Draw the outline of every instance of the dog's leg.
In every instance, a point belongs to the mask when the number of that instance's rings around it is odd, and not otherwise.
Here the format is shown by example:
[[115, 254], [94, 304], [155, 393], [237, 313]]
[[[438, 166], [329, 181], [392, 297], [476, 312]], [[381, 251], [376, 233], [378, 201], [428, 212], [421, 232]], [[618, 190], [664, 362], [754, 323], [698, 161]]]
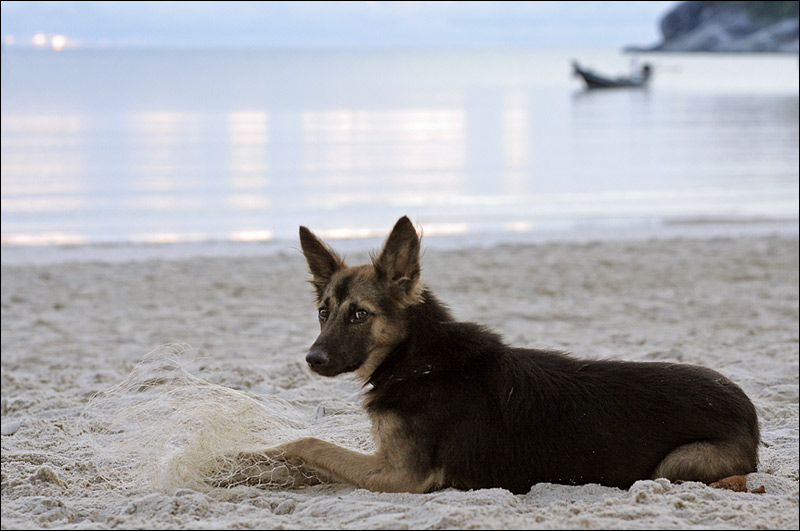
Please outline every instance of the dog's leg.
[[362, 454], [316, 438], [303, 438], [279, 446], [269, 451], [272, 455], [281, 457], [292, 464], [308, 467], [322, 475], [369, 490], [383, 492], [404, 492], [421, 493], [429, 491], [436, 483], [434, 474], [423, 476], [413, 473], [400, 462], [386, 454], [377, 453], [372, 455]]
[[708, 484], [726, 477], [750, 473], [756, 471], [756, 461], [754, 452], [747, 452], [745, 445], [738, 444], [731, 442], [724, 443], [703, 441], [686, 444], [675, 449], [662, 460], [653, 472], [652, 478], [666, 478], [672, 481], [681, 480], [704, 482]]
[[259, 451], [249, 451], [226, 455], [219, 459], [213, 472], [207, 479], [209, 484], [216, 487], [231, 487], [242, 485], [299, 488], [333, 480], [321, 474], [285, 460], [282, 452], [277, 452], [273, 449]]

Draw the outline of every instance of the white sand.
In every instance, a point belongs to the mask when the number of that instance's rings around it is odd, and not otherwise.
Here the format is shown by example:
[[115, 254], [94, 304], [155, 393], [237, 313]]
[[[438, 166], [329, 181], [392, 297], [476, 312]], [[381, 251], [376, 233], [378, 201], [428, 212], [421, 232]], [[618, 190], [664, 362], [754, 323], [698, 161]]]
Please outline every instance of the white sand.
[[[464, 492], [449, 490], [423, 495], [374, 493], [338, 484], [295, 490], [239, 489], [226, 498], [183, 488], [170, 493], [156, 492], [145, 481], [131, 487], [103, 479], [100, 459], [89, 449], [78, 418], [93, 393], [124, 380], [139, 360], [160, 343], [178, 342], [195, 346], [221, 384], [255, 394], [277, 396], [289, 401], [315, 435], [355, 448], [369, 448], [368, 425], [358, 403], [359, 385], [347, 377], [328, 379], [311, 374], [304, 365], [303, 355], [316, 336], [316, 320], [304, 262], [298, 251], [260, 256], [110, 263], [95, 262], [2, 267], [2, 528], [353, 528], [736, 528], [741, 529], [798, 528], [798, 245], [797, 235], [502, 246], [474, 250], [429, 250], [424, 257], [424, 279], [461, 319], [489, 323], [516, 345], [569, 350], [580, 356], [640, 360], [667, 360], [707, 365], [737, 381], [758, 407], [762, 430], [759, 472], [748, 476], [749, 487], [765, 486], [766, 494], [724, 492], [696, 483], [672, 484], [663, 480], [638, 482], [628, 491], [598, 486], [535, 485], [528, 494], [515, 496], [501, 489]], [[365, 261], [361, 253], [350, 261]]]

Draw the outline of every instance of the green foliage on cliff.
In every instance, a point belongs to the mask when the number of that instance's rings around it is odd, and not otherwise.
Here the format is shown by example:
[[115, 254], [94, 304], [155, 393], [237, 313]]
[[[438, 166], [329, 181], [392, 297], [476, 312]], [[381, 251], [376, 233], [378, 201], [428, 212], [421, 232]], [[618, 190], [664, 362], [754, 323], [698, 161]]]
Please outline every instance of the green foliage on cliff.
[[759, 19], [766, 20], [771, 22], [785, 18], [798, 17], [800, 2], [796, 1], [749, 1], [741, 2], [749, 14], [755, 19]]
[[735, 7], [743, 8], [756, 23], [767, 24], [786, 18], [798, 17], [798, 9], [800, 6], [800, 2], [795, 1], [710, 1], [704, 2], [709, 9], [716, 10], [723, 10]]

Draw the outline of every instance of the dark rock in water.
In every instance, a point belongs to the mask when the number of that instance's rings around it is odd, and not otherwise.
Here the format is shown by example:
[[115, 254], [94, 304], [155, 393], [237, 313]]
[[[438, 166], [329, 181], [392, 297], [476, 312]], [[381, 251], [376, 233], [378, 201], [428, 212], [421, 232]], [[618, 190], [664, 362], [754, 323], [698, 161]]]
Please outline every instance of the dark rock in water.
[[673, 51], [686, 52], [691, 51], [714, 52], [777, 52], [798, 53], [798, 28], [798, 1], [688, 1], [680, 4], [665, 15], [661, 22], [663, 42], [648, 50], [653, 51]]

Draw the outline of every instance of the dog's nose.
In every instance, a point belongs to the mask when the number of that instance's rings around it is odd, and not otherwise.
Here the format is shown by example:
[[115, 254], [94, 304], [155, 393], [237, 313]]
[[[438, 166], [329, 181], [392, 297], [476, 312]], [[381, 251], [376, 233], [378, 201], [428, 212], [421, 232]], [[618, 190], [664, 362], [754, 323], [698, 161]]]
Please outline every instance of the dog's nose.
[[311, 369], [316, 371], [325, 368], [328, 364], [330, 360], [328, 355], [326, 351], [318, 347], [314, 347], [307, 353], [306, 360], [309, 365]]

